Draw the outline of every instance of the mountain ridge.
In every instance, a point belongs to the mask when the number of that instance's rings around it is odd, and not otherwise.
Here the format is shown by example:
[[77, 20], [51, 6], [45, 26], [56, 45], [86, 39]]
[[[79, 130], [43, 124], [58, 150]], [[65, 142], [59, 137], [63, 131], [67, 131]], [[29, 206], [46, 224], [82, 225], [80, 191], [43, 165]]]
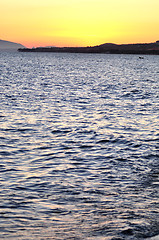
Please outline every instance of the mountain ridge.
[[22, 44], [9, 41], [5, 40], [1, 40], [0, 38], [0, 50], [13, 50], [11, 49], [16, 50], [20, 48], [24, 48], [26, 47], [22, 45]]
[[141, 43], [127, 44], [123, 44], [105, 43], [100, 45], [85, 47], [42, 47], [32, 48], [18, 49], [18, 51], [23, 52], [59, 52], [78, 53], [101, 53], [120, 54], [154, 54], [159, 55], [159, 41], [155, 41], [157, 42], [149, 43]]

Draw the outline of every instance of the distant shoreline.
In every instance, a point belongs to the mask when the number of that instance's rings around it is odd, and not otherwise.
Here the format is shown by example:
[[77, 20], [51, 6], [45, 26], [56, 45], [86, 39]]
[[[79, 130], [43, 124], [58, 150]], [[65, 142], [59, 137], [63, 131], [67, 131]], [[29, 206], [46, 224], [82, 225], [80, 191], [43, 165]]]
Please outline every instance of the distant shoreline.
[[138, 54], [159, 55], [159, 41], [157, 41], [153, 43], [125, 44], [119, 44], [121, 45], [110, 43], [106, 43], [101, 45], [86, 47], [46, 47], [28, 48], [19, 48], [18, 51], [21, 52], [53, 52], [72, 53], [90, 53], [117, 54]]

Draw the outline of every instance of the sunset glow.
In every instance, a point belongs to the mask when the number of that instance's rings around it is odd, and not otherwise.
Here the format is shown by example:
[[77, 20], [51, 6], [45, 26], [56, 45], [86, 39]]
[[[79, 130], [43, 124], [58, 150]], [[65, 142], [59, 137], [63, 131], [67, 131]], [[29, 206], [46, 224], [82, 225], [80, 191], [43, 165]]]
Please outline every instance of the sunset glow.
[[17, 42], [29, 47], [46, 46], [89, 46], [96, 45], [108, 42], [117, 43], [126, 43], [153, 42], [159, 39], [159, 35], [158, 31], [159, 27], [159, 18], [158, 14], [159, 4], [158, 0], [106, 0], [33, 0], [1, 0], [0, 5], [1, 12], [0, 17], [0, 39]]

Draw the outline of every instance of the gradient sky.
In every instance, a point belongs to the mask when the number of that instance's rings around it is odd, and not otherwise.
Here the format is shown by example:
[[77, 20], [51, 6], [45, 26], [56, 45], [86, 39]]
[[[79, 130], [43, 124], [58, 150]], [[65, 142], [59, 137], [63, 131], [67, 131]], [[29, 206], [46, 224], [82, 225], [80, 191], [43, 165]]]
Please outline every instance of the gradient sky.
[[0, 39], [21, 43], [28, 47], [45, 46], [90, 46], [109, 42], [114, 43], [128, 43], [153, 42], [159, 39], [159, 0], [0, 0]]

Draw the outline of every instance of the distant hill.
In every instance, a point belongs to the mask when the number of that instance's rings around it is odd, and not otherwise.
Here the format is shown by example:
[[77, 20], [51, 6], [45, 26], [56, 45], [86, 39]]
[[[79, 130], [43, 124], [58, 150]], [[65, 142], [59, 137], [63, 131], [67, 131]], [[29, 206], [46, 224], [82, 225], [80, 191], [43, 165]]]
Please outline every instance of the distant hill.
[[7, 41], [3, 40], [0, 40], [0, 50], [16, 50], [20, 48], [26, 48], [24, 46], [18, 43]]
[[100, 45], [89, 47], [39, 47], [31, 49], [27, 48], [23, 49], [22, 48], [18, 49], [19, 51], [24, 52], [60, 52], [79, 53], [97, 53], [124, 54], [154, 54], [159, 55], [159, 41], [155, 41], [157, 42], [149, 43], [145, 43], [125, 44], [119, 44], [121, 45], [110, 43], [105, 43]]

